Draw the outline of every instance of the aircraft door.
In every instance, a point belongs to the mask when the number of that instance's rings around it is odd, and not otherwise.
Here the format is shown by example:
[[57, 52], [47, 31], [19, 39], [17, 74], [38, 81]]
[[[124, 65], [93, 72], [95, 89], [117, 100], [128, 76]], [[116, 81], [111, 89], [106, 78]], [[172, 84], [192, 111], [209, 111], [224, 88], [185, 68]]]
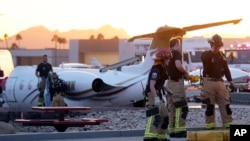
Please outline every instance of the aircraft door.
[[9, 77], [6, 82], [6, 101], [9, 102], [18, 102], [16, 101], [15, 92], [15, 86], [17, 78], [15, 77]]

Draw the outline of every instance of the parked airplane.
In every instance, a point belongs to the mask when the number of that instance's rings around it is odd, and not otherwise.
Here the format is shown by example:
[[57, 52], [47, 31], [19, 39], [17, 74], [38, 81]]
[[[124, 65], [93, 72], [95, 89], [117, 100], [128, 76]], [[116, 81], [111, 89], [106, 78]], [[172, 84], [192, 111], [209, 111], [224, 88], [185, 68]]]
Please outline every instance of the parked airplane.
[[60, 66], [57, 67], [64, 68], [70, 68], [85, 69], [94, 69], [92, 68], [98, 69], [103, 67], [99, 61], [95, 58], [91, 58], [90, 60], [91, 64], [75, 63], [64, 63], [64, 62], [58, 65]]
[[[123, 66], [117, 71], [116, 69], [104, 71], [104, 72], [97, 69], [86, 69], [82, 70], [74, 69], [66, 69], [57, 67], [52, 69], [59, 75], [59, 77], [66, 81], [69, 89], [65, 95], [65, 101], [68, 106], [89, 106], [93, 107], [114, 106], [122, 106], [140, 103], [143, 99], [142, 93], [146, 85], [148, 74], [153, 63], [152, 57], [159, 46], [160, 47], [169, 47], [169, 38], [176, 36], [183, 36], [186, 32], [220, 25], [233, 23], [235, 24], [239, 23], [241, 19], [233, 20], [206, 24], [189, 26], [182, 28], [164, 26], [157, 29], [155, 33], [146, 34], [133, 37], [127, 41], [132, 41], [141, 38], [153, 38], [151, 46], [147, 53], [144, 61], [138, 64], [127, 66]], [[26, 106], [31, 106], [36, 104], [38, 96], [37, 84], [38, 80], [35, 74], [36, 66], [17, 66], [12, 72], [8, 78], [6, 84], [5, 94], [6, 102], [9, 106], [19, 107]]]

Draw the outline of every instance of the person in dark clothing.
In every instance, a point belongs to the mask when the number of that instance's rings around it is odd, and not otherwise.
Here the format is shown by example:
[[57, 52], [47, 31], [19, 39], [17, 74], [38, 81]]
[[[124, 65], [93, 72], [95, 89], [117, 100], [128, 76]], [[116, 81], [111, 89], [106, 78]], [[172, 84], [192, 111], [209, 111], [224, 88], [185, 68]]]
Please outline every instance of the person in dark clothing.
[[231, 88], [234, 89], [234, 86], [232, 80], [231, 73], [228, 66], [225, 54], [219, 50], [223, 46], [223, 42], [221, 36], [217, 34], [216, 34], [211, 37], [213, 38], [208, 40], [211, 46], [211, 50], [207, 51], [206, 51], [201, 55], [201, 59], [203, 64], [203, 85], [201, 93], [201, 99], [203, 104], [206, 104], [206, 108], [205, 115], [206, 123], [205, 128], [208, 129], [215, 129], [216, 127], [215, 114], [215, 104], [218, 104], [222, 120], [222, 126], [225, 128], [229, 128], [230, 126], [233, 122], [232, 116], [232, 112], [230, 107], [230, 103], [229, 92], [224, 83], [224, 81], [222, 77], [225, 75], [226, 78], [229, 83]]
[[158, 49], [155, 55], [154, 62], [154, 64], [151, 69], [148, 78], [148, 80], [145, 92], [148, 100], [146, 104], [147, 111], [146, 112], [146, 116], [148, 117], [148, 121], [146, 127], [146, 129], [144, 135], [144, 141], [169, 141], [166, 136], [167, 132], [168, 124], [168, 111], [166, 105], [166, 103], [163, 97], [164, 93], [164, 89], [163, 89], [165, 81], [169, 78], [166, 72], [166, 68], [172, 55], [169, 49]]
[[38, 65], [36, 69], [36, 72], [35, 73], [37, 77], [41, 79], [39, 83], [38, 84], [38, 90], [40, 91], [37, 106], [44, 106], [44, 90], [45, 92], [46, 83], [48, 76], [49, 72], [53, 72], [52, 66], [48, 61], [47, 55], [44, 55], [43, 58], [43, 62]]
[[173, 55], [169, 63], [168, 69], [167, 70], [169, 75], [169, 79], [167, 83], [167, 87], [171, 90], [171, 94], [166, 95], [168, 96], [167, 101], [168, 101], [169, 115], [169, 131], [170, 137], [178, 137], [176, 138], [186, 137], [187, 133], [186, 128], [186, 120], [188, 113], [188, 106], [186, 94], [184, 84], [184, 79], [189, 80], [189, 74], [186, 70], [182, 64], [181, 43], [179, 38], [172, 38], [170, 41], [170, 48]]
[[51, 80], [49, 84], [49, 92], [51, 97], [52, 105], [53, 106], [66, 106], [65, 102], [64, 101], [64, 92], [65, 92], [67, 87], [66, 86], [64, 81], [58, 77], [58, 76], [54, 71], [51, 75]]

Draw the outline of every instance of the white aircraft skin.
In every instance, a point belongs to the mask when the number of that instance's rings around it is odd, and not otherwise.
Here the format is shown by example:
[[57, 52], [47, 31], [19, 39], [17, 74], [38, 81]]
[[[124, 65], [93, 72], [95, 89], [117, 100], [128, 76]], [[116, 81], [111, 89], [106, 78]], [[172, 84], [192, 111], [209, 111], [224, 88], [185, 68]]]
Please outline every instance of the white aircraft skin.
[[[99, 69], [84, 69], [66, 68], [54, 67], [53, 71], [57, 73], [59, 77], [68, 83], [72, 88], [72, 90], [66, 92], [65, 97], [65, 101], [68, 106], [90, 106], [94, 107], [99, 106], [109, 106], [116, 105], [118, 106], [131, 104], [133, 100], [134, 101], [138, 101], [143, 99], [142, 92], [146, 85], [146, 82], [149, 70], [152, 66], [153, 60], [149, 54], [145, 60], [145, 61], [140, 64], [135, 65], [131, 66], [123, 66], [121, 71], [111, 70], [103, 73], [99, 72]], [[8, 78], [6, 85], [5, 96], [6, 94], [6, 103], [10, 106], [31, 106], [36, 105], [38, 98], [39, 91], [37, 89], [38, 79], [35, 75], [36, 66], [17, 66], [12, 72]], [[155, 49], [149, 51], [149, 53], [154, 52]]]
[[57, 67], [64, 68], [71, 68], [86, 69], [94, 68], [98, 69], [103, 67], [100, 63], [96, 58], [91, 58], [90, 60], [91, 64], [76, 63], [64, 63], [64, 62], [58, 65], [60, 66]]
[[238, 68], [244, 71], [249, 72], [250, 72], [250, 65], [248, 64], [229, 64], [229, 67], [234, 68]]
[[[131, 101], [139, 101], [144, 99], [142, 93], [146, 86], [147, 77], [153, 63], [152, 56], [159, 47], [169, 47], [169, 39], [174, 36], [183, 36], [186, 32], [230, 23], [238, 23], [241, 19], [239, 20], [235, 20], [212, 23], [200, 25], [190, 26], [182, 28], [169, 27], [167, 26], [161, 27], [154, 33], [146, 34], [134, 37], [128, 40], [129, 41], [140, 38], [153, 38], [152, 43], [147, 53], [145, 60], [139, 64], [121, 67], [121, 71], [111, 70], [101, 73], [99, 69], [86, 69], [64, 68], [53, 68], [53, 71], [57, 73], [61, 79], [67, 82], [71, 89], [65, 93], [65, 101], [68, 106], [88, 106], [93, 107], [116, 106], [123, 106], [131, 104]], [[6, 81], [5, 100], [8, 106], [15, 107], [33, 106], [37, 104], [39, 91], [37, 89], [38, 79], [35, 75], [36, 66], [17, 66], [11, 73]]]
[[63, 68], [80, 68], [78, 69], [84, 68], [84, 69], [88, 68], [92, 68], [92, 66], [87, 64], [79, 63], [61, 63], [61, 65], [60, 63], [58, 67]]

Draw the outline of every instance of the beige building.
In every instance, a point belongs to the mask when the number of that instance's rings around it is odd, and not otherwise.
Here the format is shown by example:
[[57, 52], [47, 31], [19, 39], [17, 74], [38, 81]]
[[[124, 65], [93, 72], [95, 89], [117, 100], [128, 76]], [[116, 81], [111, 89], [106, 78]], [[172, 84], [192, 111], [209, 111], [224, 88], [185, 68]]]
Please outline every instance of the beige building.
[[102, 65], [106, 65], [114, 63], [118, 61], [119, 59], [119, 39], [105, 39], [101, 40], [95, 39], [91, 40], [83, 39], [81, 40], [70, 40], [69, 43], [69, 62], [76, 62], [90, 64], [90, 59], [92, 58], [96, 58]]
[[48, 62], [50, 62], [53, 66], [57, 66], [62, 62], [68, 62], [68, 50], [63, 50], [47, 49], [41, 50], [23, 49], [16, 49], [14, 50], [10, 50], [11, 54], [12, 54], [13, 62], [15, 66], [22, 65], [36, 65], [42, 62], [42, 56], [46, 54], [48, 57]]

